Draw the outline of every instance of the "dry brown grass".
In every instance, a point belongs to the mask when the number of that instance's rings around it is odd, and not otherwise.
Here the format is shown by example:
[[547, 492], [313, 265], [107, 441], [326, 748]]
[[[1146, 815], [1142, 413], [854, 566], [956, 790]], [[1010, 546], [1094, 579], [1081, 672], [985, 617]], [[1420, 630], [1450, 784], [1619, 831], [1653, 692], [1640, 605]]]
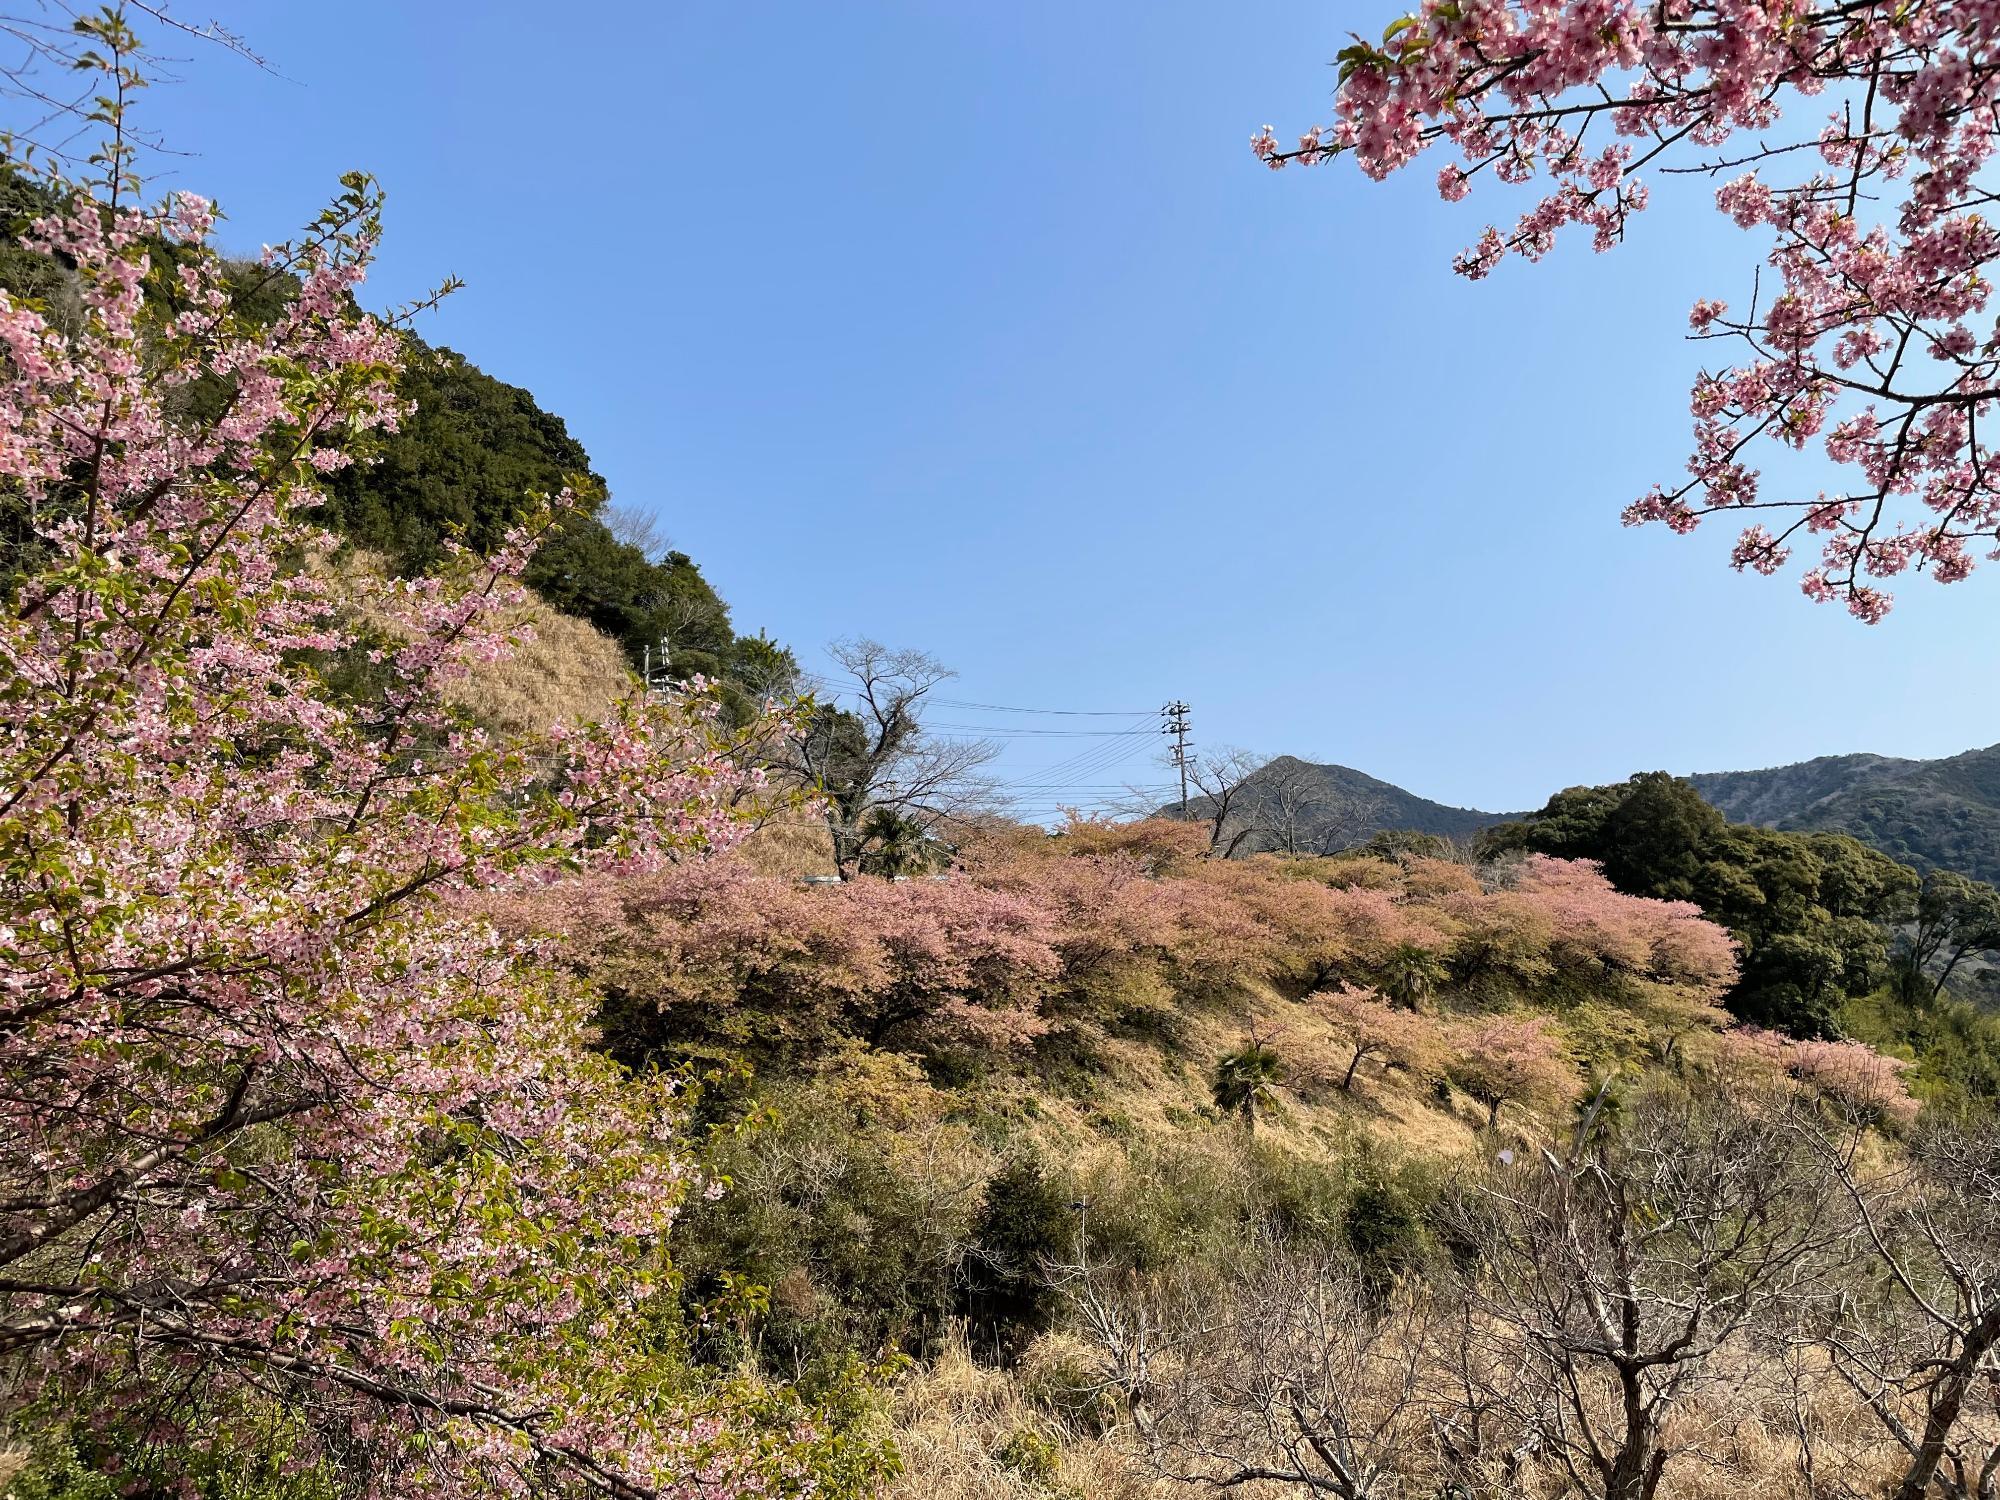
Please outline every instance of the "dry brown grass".
[[885, 1500], [1153, 1500], [1168, 1493], [1116, 1448], [1102, 1440], [1070, 1436], [1030, 1402], [1013, 1376], [976, 1365], [960, 1341], [948, 1344], [929, 1365], [912, 1373], [895, 1391], [895, 1439], [906, 1466], [903, 1475], [885, 1491]]
[[483, 665], [452, 685], [447, 696], [496, 731], [506, 734], [540, 732], [559, 724], [576, 725], [602, 720], [638, 685], [619, 645], [580, 620], [561, 614], [537, 599], [530, 599], [524, 616], [533, 633], [512, 655], [496, 663]]
[[741, 846], [741, 853], [760, 875], [785, 878], [835, 874], [831, 837], [822, 818], [807, 808], [781, 810], [753, 831]]
[[[510, 657], [479, 666], [448, 689], [446, 697], [500, 734], [539, 733], [559, 724], [576, 725], [599, 721], [638, 686], [621, 646], [579, 619], [560, 613], [530, 593], [517, 616], [526, 637]], [[384, 577], [388, 568], [381, 556], [359, 549], [346, 549], [325, 564], [338, 578], [367, 579]], [[380, 628], [389, 623], [364, 605], [361, 618]]]
[[[935, 1360], [906, 1377], [893, 1397], [895, 1440], [907, 1468], [885, 1494], [885, 1500], [1155, 1500], [1204, 1492], [1201, 1487], [1157, 1479], [1132, 1447], [1118, 1437], [1081, 1436], [1031, 1398], [1039, 1355], [1089, 1362], [1088, 1351], [1064, 1334], [1046, 1336], [1028, 1351], [1017, 1375], [977, 1365], [960, 1342], [947, 1344]], [[1667, 1434], [1674, 1451], [1658, 1500], [1802, 1500], [1887, 1495], [1900, 1473], [1899, 1455], [1848, 1390], [1812, 1361], [1807, 1366], [1814, 1472], [1805, 1468], [1797, 1399], [1787, 1372], [1738, 1357], [1740, 1384], [1696, 1398], [1670, 1421]], [[1574, 1493], [1553, 1465], [1532, 1463], [1503, 1488], [1508, 1500], [1560, 1500]], [[1419, 1495], [1444, 1478], [1433, 1456], [1413, 1454], [1409, 1478]], [[1231, 1491], [1250, 1500], [1276, 1500], [1295, 1491], [1279, 1484], [1247, 1484]]]
[[1144, 1038], [1104, 1037], [1094, 1043], [1097, 1062], [1088, 1098], [1064, 1098], [1023, 1082], [1017, 1091], [1033, 1096], [1041, 1143], [1060, 1152], [1088, 1148], [1105, 1141], [1107, 1125], [1115, 1136], [1136, 1135], [1151, 1139], [1216, 1128], [1209, 1074], [1213, 1061], [1240, 1044], [1252, 1028], [1275, 1047], [1285, 1065], [1274, 1108], [1259, 1118], [1257, 1134], [1309, 1158], [1322, 1159], [1348, 1151], [1357, 1130], [1409, 1154], [1461, 1158], [1480, 1149], [1485, 1111], [1468, 1107], [1463, 1113], [1438, 1105], [1428, 1084], [1399, 1071], [1385, 1072], [1374, 1059], [1364, 1063], [1351, 1092], [1335, 1086], [1347, 1060], [1343, 1042], [1315, 1007], [1262, 988], [1245, 994], [1238, 1005], [1203, 1008], [1173, 1007], [1183, 1032], [1171, 1056]]

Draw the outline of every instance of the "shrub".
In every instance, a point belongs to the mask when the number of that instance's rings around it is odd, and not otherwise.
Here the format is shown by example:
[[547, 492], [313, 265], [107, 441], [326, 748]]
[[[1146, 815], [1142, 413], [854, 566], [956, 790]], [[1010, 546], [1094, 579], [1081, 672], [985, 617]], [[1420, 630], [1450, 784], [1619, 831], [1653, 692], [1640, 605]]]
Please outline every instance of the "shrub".
[[994, 1157], [968, 1124], [943, 1120], [941, 1102], [907, 1061], [846, 1056], [811, 1082], [768, 1090], [759, 1123], [720, 1138], [710, 1170], [729, 1177], [733, 1191], [693, 1206], [676, 1235], [686, 1303], [694, 1316], [733, 1279], [768, 1288], [768, 1308], [735, 1330], [717, 1330], [710, 1355], [718, 1361], [758, 1353], [773, 1369], [789, 1369], [858, 1352], [931, 1350], [958, 1309], [965, 1251], [978, 1237], [984, 1187], [994, 1170]]
[[1385, 1066], [1403, 1068], [1418, 1077], [1433, 1076], [1441, 1064], [1445, 1045], [1444, 1036], [1437, 1022], [1410, 1011], [1391, 1008], [1375, 992], [1344, 985], [1340, 990], [1312, 995], [1307, 1001], [1352, 1051], [1338, 1086], [1350, 1091], [1362, 1062], [1368, 1058], [1378, 1058]]
[[987, 1181], [968, 1246], [959, 1304], [974, 1348], [992, 1348], [1009, 1356], [1050, 1325], [1059, 1298], [1046, 1266], [1073, 1258], [1080, 1245], [1080, 1219], [1067, 1189], [1047, 1177], [1038, 1162], [1024, 1158], [1010, 1162]]
[[1885, 1055], [1858, 1041], [1795, 1040], [1772, 1031], [1746, 1026], [1725, 1031], [1721, 1039], [1725, 1061], [1755, 1072], [1784, 1074], [1804, 1087], [1871, 1122], [1907, 1126], [1915, 1121], [1919, 1107], [1909, 1091], [1910, 1062]]

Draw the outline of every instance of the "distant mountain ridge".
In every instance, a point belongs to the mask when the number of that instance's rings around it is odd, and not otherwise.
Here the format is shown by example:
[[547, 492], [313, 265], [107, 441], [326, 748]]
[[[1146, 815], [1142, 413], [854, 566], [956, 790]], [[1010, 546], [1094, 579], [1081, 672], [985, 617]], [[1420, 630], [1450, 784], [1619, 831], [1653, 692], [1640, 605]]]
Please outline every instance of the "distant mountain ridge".
[[[1907, 759], [1860, 752], [1756, 770], [1697, 773], [1687, 779], [1730, 820], [1789, 830], [1843, 832], [1921, 870], [1945, 868], [2000, 885], [2000, 744], [1941, 759]], [[1359, 844], [1380, 831], [1413, 830], [1458, 839], [1521, 816], [1448, 806], [1347, 766], [1280, 756], [1246, 779], [1230, 810], [1231, 827], [1255, 827], [1254, 847], [1325, 853]], [[1210, 804], [1194, 798], [1188, 810], [1199, 817]]]
[[1703, 773], [1688, 778], [1702, 795], [1731, 819], [1790, 830], [1843, 832], [1921, 870], [1948, 868], [2000, 885], [2000, 744], [1937, 760], [1910, 760], [1867, 754], [1823, 757], [1793, 765], [1755, 771]]

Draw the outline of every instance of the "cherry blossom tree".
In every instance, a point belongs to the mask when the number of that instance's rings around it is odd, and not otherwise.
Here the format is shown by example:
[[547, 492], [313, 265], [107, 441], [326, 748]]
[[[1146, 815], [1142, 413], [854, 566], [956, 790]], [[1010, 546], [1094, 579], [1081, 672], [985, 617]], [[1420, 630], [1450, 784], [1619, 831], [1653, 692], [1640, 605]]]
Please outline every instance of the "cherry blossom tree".
[[560, 935], [570, 961], [609, 997], [606, 1031], [619, 1054], [637, 1063], [717, 1047], [745, 1049], [758, 1058], [795, 1059], [849, 1037], [891, 1049], [945, 1045], [1005, 1049], [1046, 1031], [1041, 1005], [1062, 967], [1055, 913], [1026, 895], [955, 880], [899, 883], [867, 876], [822, 889], [755, 875], [738, 859], [685, 864], [654, 875], [574, 881], [508, 897], [495, 913], [511, 931]]
[[1746, 1065], [1751, 1073], [1781, 1074], [1859, 1118], [1907, 1127], [1915, 1123], [1920, 1107], [1907, 1088], [1912, 1065], [1856, 1041], [1796, 1040], [1762, 1028], [1739, 1026], [1724, 1033], [1720, 1039], [1724, 1064]]
[[[1625, 517], [1688, 532], [1716, 513], [1747, 520], [1731, 555], [1735, 567], [1775, 574], [1801, 541], [1818, 547], [1800, 582], [1809, 598], [1841, 601], [1862, 621], [1879, 622], [1892, 603], [1879, 581], [1915, 570], [1952, 583], [2000, 552], [2000, 491], [1989, 440], [2000, 344], [1991, 309], [1991, 264], [2000, 253], [1986, 163], [2000, 137], [2000, 52], [1989, 8], [1962, 0], [1807, 0], [1768, 6], [1722, 0], [1424, 0], [1371, 41], [1360, 38], [1341, 53], [1333, 117], [1286, 148], [1267, 125], [1251, 144], [1272, 168], [1351, 155], [1370, 178], [1385, 178], [1433, 147], [1446, 156], [1436, 180], [1446, 200], [1464, 199], [1483, 175], [1509, 185], [1543, 180], [1544, 196], [1508, 228], [1488, 227], [1455, 268], [1477, 280], [1512, 254], [1539, 261], [1567, 226], [1587, 228], [1600, 252], [1619, 244], [1648, 200], [1648, 171], [1724, 177], [1714, 201], [1737, 226], [1767, 235], [1766, 272], [1749, 277], [1736, 306], [1706, 297], [1690, 313], [1693, 336], [1728, 352], [1693, 383], [1690, 477], [1639, 497]], [[1832, 482], [1820, 492], [1773, 493], [1764, 483], [1761, 452], [1817, 449]]]
[[[11, 563], [0, 632], [0, 1341], [11, 1368], [0, 1404], [92, 1414], [95, 1456], [260, 1443], [275, 1411], [296, 1435], [294, 1460], [336, 1466], [362, 1491], [387, 1496], [580, 1488], [619, 1497], [763, 1494], [799, 1487], [816, 1432], [774, 1397], [753, 1435], [736, 1403], [661, 1356], [658, 1298], [671, 1273], [662, 1241], [686, 1193], [704, 1188], [679, 1137], [673, 1082], [629, 1075], [591, 1046], [591, 995], [463, 905], [464, 895], [586, 870], [642, 869], [730, 844], [740, 795], [757, 783], [699, 695], [631, 698], [603, 725], [502, 741], [448, 704], [447, 685], [516, 641], [512, 579], [567, 499], [532, 508], [491, 566], [461, 556], [448, 576], [370, 583], [322, 564], [332, 542], [310, 524], [322, 476], [360, 458], [401, 413], [394, 389], [401, 335], [355, 300], [380, 232], [379, 192], [359, 174], [300, 239], [265, 251], [261, 275], [285, 294], [275, 321], [248, 319], [211, 244], [216, 210], [194, 194], [143, 201], [125, 123], [135, 42], [119, 15], [83, 22], [102, 87], [96, 176], [48, 185], [63, 205], [27, 233], [75, 286], [63, 318], [0, 293], [0, 482], [34, 514], [40, 547]], [[336, 694], [330, 667], [369, 663], [378, 691]]]
[[1631, 896], [1617, 891], [1594, 860], [1564, 860], [1531, 854], [1512, 879], [1512, 893], [1526, 897], [1553, 927], [1550, 943], [1555, 964], [1594, 973], [1626, 973], [1683, 983], [1718, 997], [1737, 978], [1736, 945], [1725, 929], [1706, 919], [1696, 904]]
[[1502, 1106], [1514, 1102], [1533, 1109], [1553, 1109], [1579, 1093], [1579, 1076], [1548, 1016], [1529, 1014], [1499, 1014], [1465, 1022], [1446, 1035], [1452, 1055], [1446, 1067], [1450, 1078], [1488, 1109], [1488, 1127], [1497, 1126]]
[[1308, 997], [1308, 1001], [1353, 1051], [1338, 1086], [1350, 1092], [1361, 1063], [1369, 1057], [1379, 1058], [1385, 1066], [1400, 1067], [1422, 1075], [1436, 1068], [1444, 1051], [1437, 1022], [1408, 1010], [1392, 1008], [1372, 991], [1345, 985], [1336, 990]]

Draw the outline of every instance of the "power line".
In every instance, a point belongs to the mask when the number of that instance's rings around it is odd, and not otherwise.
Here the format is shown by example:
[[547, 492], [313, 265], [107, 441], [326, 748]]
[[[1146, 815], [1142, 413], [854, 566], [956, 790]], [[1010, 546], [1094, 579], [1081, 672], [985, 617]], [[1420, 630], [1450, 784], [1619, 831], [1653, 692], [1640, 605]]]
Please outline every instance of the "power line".
[[[1002, 704], [926, 696], [925, 701], [935, 706], [965, 710], [1043, 716], [1136, 718], [1145, 717], [1149, 711], [1137, 710], [1081, 710], [1070, 708], [1049, 708]], [[852, 694], [853, 687], [823, 673], [801, 668], [797, 674], [801, 680], [841, 694]]]
[[[921, 701], [934, 709], [1035, 718], [1089, 718], [1125, 720], [1125, 726], [1110, 728], [1058, 728], [1028, 724], [936, 719], [923, 723], [924, 731], [945, 735], [976, 736], [1002, 743], [1051, 738], [1072, 738], [1092, 741], [1052, 763], [1028, 770], [994, 787], [1018, 813], [1032, 818], [1051, 816], [1068, 808], [1090, 808], [1114, 801], [1119, 794], [1157, 794], [1164, 800], [1172, 786], [1106, 782], [1098, 778], [1135, 758], [1155, 729], [1144, 722], [1155, 715], [1147, 711], [1039, 707], [927, 696]], [[853, 683], [842, 683], [823, 673], [801, 669], [800, 683], [833, 699], [858, 697]], [[1185, 718], [1186, 704], [1177, 705], [1181, 718]]]
[[1138, 745], [1128, 746], [1114, 741], [1087, 749], [1049, 765], [1027, 770], [1015, 780], [1022, 783], [1038, 778], [1046, 781], [1077, 780], [1103, 772], [1130, 759], [1140, 750]]
[[928, 700], [940, 706], [960, 709], [1051, 716], [1079, 716], [1131, 718], [1144, 716], [1147, 711], [1123, 711], [1034, 708], [938, 698]]
[[929, 721], [922, 725], [927, 730], [938, 730], [959, 733], [975, 733], [1010, 739], [1023, 738], [1069, 737], [1103, 739], [1120, 738], [1149, 734], [1147, 729], [1098, 730], [1020, 729], [1007, 726]]
[[1159, 782], [1146, 787], [1130, 782], [1008, 782], [1008, 786], [1017, 792], [1157, 792], [1163, 797], [1174, 789], [1172, 782]]

